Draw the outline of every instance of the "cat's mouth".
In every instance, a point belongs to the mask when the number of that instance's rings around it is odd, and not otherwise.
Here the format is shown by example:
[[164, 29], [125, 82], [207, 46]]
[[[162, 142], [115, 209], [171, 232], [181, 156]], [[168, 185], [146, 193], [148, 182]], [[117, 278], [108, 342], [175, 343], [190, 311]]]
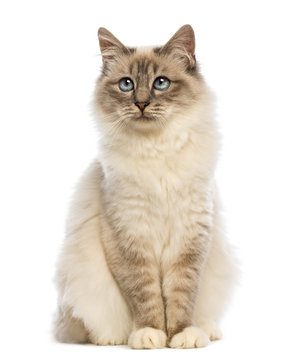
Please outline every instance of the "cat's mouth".
[[155, 119], [154, 117], [148, 114], [145, 114], [143, 113], [139, 115], [140, 116], [135, 117], [135, 121], [139, 121], [143, 122], [154, 121]]

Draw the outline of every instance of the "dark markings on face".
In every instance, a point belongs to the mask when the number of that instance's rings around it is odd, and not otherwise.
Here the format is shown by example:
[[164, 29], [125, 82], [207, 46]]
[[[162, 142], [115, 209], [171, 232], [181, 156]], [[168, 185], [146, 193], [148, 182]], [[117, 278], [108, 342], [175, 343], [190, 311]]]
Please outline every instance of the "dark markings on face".
[[153, 47], [153, 51], [155, 54], [159, 54], [161, 51], [162, 47], [155, 47], [154, 49]]
[[153, 68], [153, 72], [156, 74], [158, 70], [159, 67], [157, 63], [155, 62], [152, 63]]
[[145, 58], [141, 58], [137, 63], [137, 76], [138, 78], [143, 76], [147, 74], [148, 73], [147, 69], [148, 70], [149, 59]]
[[[176, 62], [175, 58], [169, 55], [161, 54], [161, 48], [157, 47], [148, 53], [142, 54], [138, 54], [136, 48], [131, 48], [127, 55], [119, 55], [114, 61], [104, 65], [104, 70], [101, 79], [103, 84], [100, 88], [99, 97], [99, 102], [102, 108], [111, 118], [115, 118], [115, 112], [119, 118], [127, 119], [127, 121], [135, 120], [141, 115], [140, 110], [148, 119], [165, 121], [171, 112], [176, 113], [180, 112], [184, 107], [187, 108], [196, 102], [196, 97], [197, 89], [199, 89], [200, 77], [196, 67], [192, 71], [183, 65], [181, 61]], [[171, 82], [170, 87], [165, 90], [160, 91], [154, 88], [153, 83], [158, 76], [166, 76]], [[121, 91], [119, 87], [119, 80], [124, 76], [132, 78], [134, 85], [134, 90], [126, 92]], [[134, 103], [139, 102], [149, 102], [149, 105], [142, 110]]]

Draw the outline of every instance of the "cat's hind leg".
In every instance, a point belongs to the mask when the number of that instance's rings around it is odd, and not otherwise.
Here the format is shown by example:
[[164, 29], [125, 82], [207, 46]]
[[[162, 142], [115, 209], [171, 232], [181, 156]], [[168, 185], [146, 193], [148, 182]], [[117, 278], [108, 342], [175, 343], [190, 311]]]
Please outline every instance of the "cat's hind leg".
[[54, 335], [56, 340], [63, 343], [87, 343], [89, 340], [87, 331], [84, 325], [82, 320], [73, 317], [70, 310], [64, 310], [60, 307], [57, 311], [55, 318], [54, 325]]
[[206, 332], [210, 340], [218, 340], [222, 338], [222, 333], [219, 327], [219, 323], [227, 305], [238, 276], [238, 272], [236, 264], [234, 260], [231, 247], [226, 241], [222, 229], [221, 221], [219, 218], [218, 210], [215, 208], [214, 225], [212, 236], [212, 242], [210, 251], [201, 278], [201, 284], [199, 290], [195, 308], [194, 321], [196, 325]]
[[[98, 232], [99, 226], [97, 218], [92, 218], [85, 223], [74, 233], [67, 237], [61, 258], [58, 275], [59, 293], [59, 306], [62, 308], [68, 308], [72, 309], [72, 318], [81, 319], [88, 334], [88, 341], [97, 345], [114, 345], [127, 343], [129, 334], [132, 328], [132, 321], [128, 307], [108, 267], [103, 249]], [[68, 333], [74, 332], [76, 327], [80, 326], [80, 322], [73, 321], [65, 316], [65, 319], [60, 318], [60, 324], [59, 328], [64, 327]]]
[[[111, 235], [103, 229], [102, 210], [99, 199], [100, 171], [98, 164], [93, 164], [84, 175], [81, 180], [74, 198], [69, 215], [67, 227], [67, 233], [59, 261], [55, 279], [59, 296], [59, 308], [64, 309], [71, 309], [72, 318], [68, 317], [66, 313], [57, 320], [56, 335], [59, 340], [70, 338], [74, 343], [85, 339], [85, 332], [80, 330], [84, 326], [88, 335], [88, 341], [94, 344], [101, 345], [127, 344], [128, 338], [132, 328], [132, 318], [127, 304], [108, 266], [101, 239]], [[83, 336], [78, 337], [71, 336], [76, 333]]]

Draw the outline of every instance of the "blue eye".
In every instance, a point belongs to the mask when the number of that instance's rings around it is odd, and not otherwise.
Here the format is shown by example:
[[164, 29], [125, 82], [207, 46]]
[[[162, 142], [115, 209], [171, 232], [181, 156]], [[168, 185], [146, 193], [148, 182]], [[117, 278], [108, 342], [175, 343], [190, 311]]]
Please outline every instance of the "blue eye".
[[119, 83], [119, 87], [121, 91], [125, 92], [132, 91], [134, 89], [134, 85], [133, 81], [129, 78], [125, 77], [125, 78], [120, 79]]
[[161, 91], [165, 90], [169, 88], [171, 81], [167, 78], [162, 76], [157, 78], [156, 78], [153, 84], [153, 87], [157, 90]]

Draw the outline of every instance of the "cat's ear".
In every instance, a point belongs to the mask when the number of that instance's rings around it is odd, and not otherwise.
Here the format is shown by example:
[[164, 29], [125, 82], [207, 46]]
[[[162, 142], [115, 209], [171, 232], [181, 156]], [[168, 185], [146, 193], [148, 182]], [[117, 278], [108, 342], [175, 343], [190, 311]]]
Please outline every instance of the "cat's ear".
[[195, 36], [193, 28], [189, 25], [182, 26], [160, 50], [161, 53], [171, 53], [175, 56], [180, 58], [181, 60], [185, 61], [186, 65], [191, 68], [194, 68], [196, 64], [195, 53]]
[[120, 53], [127, 53], [129, 52], [127, 47], [122, 44], [111, 32], [106, 29], [102, 27], [98, 29], [98, 36], [101, 53], [104, 62], [114, 60], [116, 56]]

